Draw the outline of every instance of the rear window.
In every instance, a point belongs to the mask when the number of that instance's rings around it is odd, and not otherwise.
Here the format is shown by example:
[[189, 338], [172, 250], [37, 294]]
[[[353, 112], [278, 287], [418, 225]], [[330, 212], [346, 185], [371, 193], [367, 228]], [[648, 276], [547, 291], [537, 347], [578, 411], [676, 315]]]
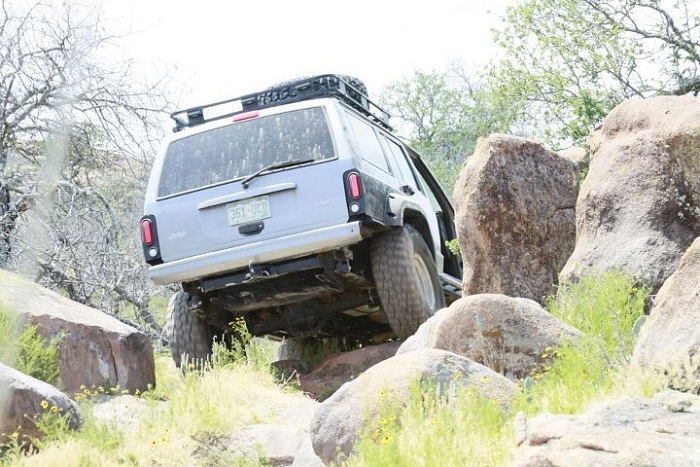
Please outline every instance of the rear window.
[[168, 147], [162, 169], [158, 195], [163, 197], [241, 178], [272, 164], [292, 160], [313, 159], [317, 161], [334, 158], [334, 147], [324, 110], [318, 107], [282, 113], [240, 122], [204, 132], [174, 141]]

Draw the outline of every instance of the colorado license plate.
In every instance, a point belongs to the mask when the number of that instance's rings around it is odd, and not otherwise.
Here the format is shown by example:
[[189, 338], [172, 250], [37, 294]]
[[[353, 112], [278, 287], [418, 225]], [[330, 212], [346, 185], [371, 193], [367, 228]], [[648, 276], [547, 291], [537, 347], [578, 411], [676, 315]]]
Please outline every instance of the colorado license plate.
[[267, 195], [253, 198], [227, 204], [228, 222], [230, 226], [244, 224], [264, 219], [271, 217], [271, 212], [269, 198]]

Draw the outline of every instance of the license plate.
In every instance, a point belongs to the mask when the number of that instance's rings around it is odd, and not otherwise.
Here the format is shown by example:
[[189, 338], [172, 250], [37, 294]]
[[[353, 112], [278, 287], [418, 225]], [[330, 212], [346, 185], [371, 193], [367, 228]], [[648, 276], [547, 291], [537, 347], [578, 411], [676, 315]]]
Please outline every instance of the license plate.
[[228, 222], [230, 226], [238, 225], [253, 222], [271, 217], [271, 212], [269, 198], [267, 195], [253, 198], [227, 204]]

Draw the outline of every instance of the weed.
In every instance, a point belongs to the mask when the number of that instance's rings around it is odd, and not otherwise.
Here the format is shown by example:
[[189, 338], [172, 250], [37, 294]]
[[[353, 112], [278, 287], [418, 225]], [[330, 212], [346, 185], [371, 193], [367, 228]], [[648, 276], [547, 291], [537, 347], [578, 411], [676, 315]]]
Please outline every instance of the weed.
[[453, 255], [457, 256], [461, 256], [461, 249], [457, 238], [447, 241], [445, 241], [445, 245], [449, 252], [450, 251]]
[[226, 335], [214, 341], [211, 365], [212, 368], [223, 368], [228, 366], [245, 364], [261, 370], [267, 370], [274, 359], [276, 352], [276, 343], [266, 339], [253, 337], [249, 332], [244, 318], [240, 317], [230, 324], [232, 330]]
[[479, 395], [471, 387], [449, 397], [440, 394], [434, 386], [415, 382], [410, 388], [410, 397], [401, 406], [385, 391], [378, 399], [378, 417], [368, 425], [355, 446], [357, 454], [342, 461], [342, 465], [351, 466], [397, 465], [411, 466], [477, 466], [502, 465], [508, 460], [513, 443], [512, 429], [505, 422], [507, 415], [500, 403]]
[[2, 433], [0, 435], [3, 441], [0, 445], [0, 451], [2, 454], [0, 457], [0, 466], [11, 466], [23, 458], [30, 454], [31, 440], [20, 433], [21, 427], [17, 430], [10, 434]]
[[631, 355], [635, 335], [633, 331], [635, 322], [644, 314], [644, 303], [648, 292], [644, 286], [637, 285], [631, 277], [619, 271], [610, 271], [597, 275], [589, 275], [582, 278], [576, 283], [560, 285], [558, 294], [548, 300], [547, 307], [551, 314], [581, 331], [584, 336], [583, 341], [592, 348], [587, 349], [596, 354], [590, 357], [603, 360], [609, 365], [627, 363]]
[[53, 442], [61, 442], [67, 440], [72, 432], [70, 425], [71, 418], [75, 415], [71, 412], [64, 413], [63, 409], [53, 404], [46, 400], [42, 400], [41, 407], [45, 411], [34, 416], [34, 423], [41, 432], [43, 437], [32, 440], [34, 445], [40, 450], [46, 443]]
[[59, 365], [58, 338], [47, 340], [38, 333], [38, 325], [25, 323], [22, 317], [5, 309], [0, 306], [0, 361], [26, 374], [48, 383], [55, 384], [59, 383], [60, 372]]
[[55, 385], [59, 383], [60, 376], [58, 344], [59, 338], [53, 338], [47, 342], [37, 331], [38, 325], [27, 325], [24, 329], [20, 336], [19, 341], [20, 350], [16, 364], [19, 370], [36, 378], [45, 382]]

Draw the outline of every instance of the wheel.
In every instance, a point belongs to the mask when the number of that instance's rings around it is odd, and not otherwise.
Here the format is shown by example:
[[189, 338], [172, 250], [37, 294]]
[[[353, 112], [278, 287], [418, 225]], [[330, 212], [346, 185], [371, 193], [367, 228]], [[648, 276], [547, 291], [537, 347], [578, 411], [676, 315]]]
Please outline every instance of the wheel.
[[445, 305], [445, 299], [438, 276], [436, 266], [430, 250], [420, 234], [413, 226], [406, 224], [401, 228], [384, 232], [373, 241], [371, 249], [371, 258], [372, 272], [382, 308], [387, 316], [391, 328], [398, 338], [404, 339], [415, 333], [419, 326]]
[[213, 341], [210, 327], [200, 319], [194, 311], [189, 309], [187, 302], [190, 295], [182, 289], [173, 295], [169, 302], [165, 331], [176, 366], [180, 368], [184, 363], [188, 366], [193, 365], [197, 368], [202, 368], [205, 362], [210, 360], [212, 353]]

